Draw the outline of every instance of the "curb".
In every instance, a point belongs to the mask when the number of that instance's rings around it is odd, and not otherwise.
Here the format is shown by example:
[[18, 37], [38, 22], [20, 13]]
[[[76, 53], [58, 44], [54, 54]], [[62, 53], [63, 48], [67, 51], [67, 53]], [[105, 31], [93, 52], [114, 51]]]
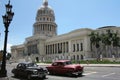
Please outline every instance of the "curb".
[[86, 67], [116, 67], [120, 68], [120, 66], [83, 66]]
[[120, 65], [118, 64], [114, 64], [116, 65], [112, 64], [114, 65], [110, 64], [81, 64], [82, 66], [87, 67], [116, 67], [120, 68]]
[[[80, 64], [81, 66], [88, 67], [116, 67], [120, 68], [120, 64]], [[48, 66], [52, 64], [47, 64], [41, 63], [37, 65], [44, 66]]]
[[5, 78], [0, 78], [0, 80], [10, 80], [9, 77], [3, 77]]

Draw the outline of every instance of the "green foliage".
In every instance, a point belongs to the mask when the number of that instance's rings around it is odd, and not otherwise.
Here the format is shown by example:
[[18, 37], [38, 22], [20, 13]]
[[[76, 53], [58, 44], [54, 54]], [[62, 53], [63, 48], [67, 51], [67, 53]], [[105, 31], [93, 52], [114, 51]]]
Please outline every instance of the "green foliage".
[[106, 60], [99, 61], [95, 60], [90, 60], [86, 61], [80, 61], [81, 64], [88, 64], [86, 63], [93, 64], [120, 64], [120, 62], [118, 62]]
[[[118, 32], [113, 32], [112, 30], [108, 29], [109, 30], [105, 30], [107, 31], [100, 34], [97, 32], [92, 31], [94, 32], [90, 32], [92, 33], [87, 36], [90, 36], [91, 48], [91, 52], [95, 46], [96, 50], [96, 55], [97, 53], [96, 59], [97, 57], [99, 61], [100, 55], [100, 54], [104, 53], [106, 51], [107, 54], [113, 54], [113, 50], [115, 53], [115, 54], [119, 54], [118, 51], [118, 49], [117, 48], [120, 47], [120, 37], [118, 36]], [[116, 48], [116, 51], [116, 52], [112, 49]], [[118, 55], [114, 57], [120, 57]], [[109, 53], [107, 52], [109, 49]], [[109, 56], [108, 56], [106, 57], [111, 57]]]
[[50, 60], [42, 62], [35, 62], [38, 63], [48, 63], [48, 64], [53, 62]]
[[9, 53], [7, 53], [6, 59], [9, 60], [11, 58], [11, 54]]
[[[78, 60], [72, 60], [72, 63], [76, 64], [80, 63], [78, 64], [120, 64], [120, 62], [111, 61], [107, 60], [98, 61], [96, 60], [82, 60], [76, 61]], [[53, 62], [51, 61], [46, 61], [43, 63], [51, 64]]]

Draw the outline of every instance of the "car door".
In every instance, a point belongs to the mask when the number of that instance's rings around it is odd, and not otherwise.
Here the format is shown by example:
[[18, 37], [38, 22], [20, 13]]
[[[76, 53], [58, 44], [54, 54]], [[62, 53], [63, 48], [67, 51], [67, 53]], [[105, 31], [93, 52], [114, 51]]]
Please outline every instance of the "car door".
[[66, 70], [65, 71], [64, 63], [63, 62], [59, 62], [58, 66], [58, 70], [57, 68], [59, 74], [65, 74]]
[[26, 71], [27, 67], [26, 64], [23, 64], [21, 70], [22, 72], [21, 73], [23, 76], [27, 76], [27, 69]]
[[15, 74], [17, 74], [21, 76], [22, 70], [21, 72], [22, 64], [20, 62], [17, 66], [17, 68], [15, 72]]
[[53, 63], [51, 67], [49, 69], [54, 75], [55, 73], [58, 74], [59, 72], [59, 70], [58, 63], [54, 62], [56, 63]]
[[63, 67], [64, 67], [62, 62], [57, 62], [57, 63], [54, 67], [54, 69], [53, 69], [56, 74], [63, 74]]
[[25, 64], [22, 64], [22, 63], [18, 65], [18, 69], [17, 69], [20, 76], [25, 76]]

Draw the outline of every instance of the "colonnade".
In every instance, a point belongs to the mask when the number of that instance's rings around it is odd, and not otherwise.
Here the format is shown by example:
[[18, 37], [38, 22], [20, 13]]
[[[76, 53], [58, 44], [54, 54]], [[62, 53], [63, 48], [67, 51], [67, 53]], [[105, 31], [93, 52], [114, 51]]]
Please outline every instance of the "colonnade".
[[44, 47], [46, 47], [45, 50], [46, 48], [45, 52], [46, 50], [46, 54], [56, 54], [60, 53], [58, 54], [63, 53], [68, 53], [69, 49], [68, 51], [69, 47], [68, 42], [62, 42], [60, 43], [48, 44]]
[[47, 24], [40, 24], [33, 27], [35, 27], [34, 30], [35, 28], [34, 33], [34, 34], [39, 33], [42, 31], [44, 32], [45, 31], [51, 31], [56, 33], [56, 26], [55, 25]]

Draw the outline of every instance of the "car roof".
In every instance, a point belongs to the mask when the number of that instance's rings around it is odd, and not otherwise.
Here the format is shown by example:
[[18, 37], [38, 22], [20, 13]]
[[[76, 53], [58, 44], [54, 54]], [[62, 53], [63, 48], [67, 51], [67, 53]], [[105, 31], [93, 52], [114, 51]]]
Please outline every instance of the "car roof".
[[34, 62], [19, 62], [21, 63], [17, 63], [20, 64], [29, 64]]
[[54, 61], [57, 62], [67, 62], [71, 60], [56, 60], [58, 61]]

